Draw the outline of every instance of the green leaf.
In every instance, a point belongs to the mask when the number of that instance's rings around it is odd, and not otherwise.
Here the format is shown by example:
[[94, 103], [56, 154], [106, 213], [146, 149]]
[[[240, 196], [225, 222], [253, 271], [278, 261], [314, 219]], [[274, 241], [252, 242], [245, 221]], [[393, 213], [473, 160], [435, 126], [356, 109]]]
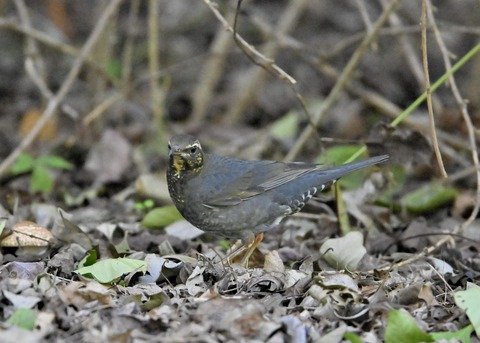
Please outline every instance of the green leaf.
[[120, 258], [116, 259], [108, 259], [102, 260], [90, 266], [83, 267], [74, 271], [86, 277], [90, 277], [90, 275], [96, 280], [101, 283], [112, 283], [117, 281], [122, 275], [131, 273], [137, 271], [145, 274], [147, 269], [147, 265], [145, 261], [126, 258]]
[[154, 208], [152, 207], [156, 204], [155, 203], [152, 199], [146, 199], [143, 203], [144, 207], [148, 209]]
[[326, 149], [324, 153], [319, 157], [317, 158], [316, 162], [319, 163], [333, 164], [340, 165], [344, 163], [352, 155], [362, 147], [359, 145], [340, 145]]
[[134, 204], [135, 208], [142, 211], [146, 211], [151, 209], [154, 207], [155, 203], [152, 199], [147, 199], [143, 201], [139, 201]]
[[232, 244], [227, 240], [220, 240], [219, 243], [220, 247], [224, 250], [226, 251], [226, 250], [230, 249], [230, 248]]
[[37, 164], [34, 168], [31, 177], [31, 183], [30, 187], [32, 192], [40, 192], [44, 194], [50, 193], [53, 187], [53, 181], [47, 169], [41, 165]]
[[110, 77], [114, 79], [118, 79], [121, 77], [122, 73], [122, 65], [120, 61], [116, 59], [110, 59], [107, 64], [106, 67], [106, 72]]
[[97, 256], [97, 250], [95, 249], [90, 249], [85, 256], [79, 263], [79, 268], [83, 267], [90, 266], [97, 262], [98, 257]]
[[432, 182], [406, 195], [402, 198], [401, 202], [411, 213], [418, 214], [428, 213], [442, 206], [452, 202], [457, 194], [457, 192], [454, 188], [447, 187], [438, 182]]
[[434, 341], [433, 337], [420, 329], [417, 325], [416, 321], [406, 312], [401, 310], [393, 310], [389, 311], [387, 324], [385, 334], [385, 343], [409, 343], [432, 342]]
[[455, 342], [470, 343], [470, 338], [473, 331], [473, 325], [469, 325], [464, 328], [458, 331], [454, 332], [445, 332], [431, 333], [431, 335], [435, 340], [436, 341], [446, 341], [450, 342], [450, 341], [454, 340]]
[[352, 332], [346, 332], [343, 337], [344, 337], [344, 339], [351, 342], [352, 343], [363, 343], [361, 337], [356, 334]]
[[11, 169], [11, 173], [14, 175], [18, 175], [24, 173], [32, 171], [35, 165], [35, 160], [31, 155], [23, 153], [21, 153], [16, 160], [14, 164]]
[[139, 305], [142, 311], [147, 312], [153, 309], [158, 307], [162, 304], [169, 300], [169, 298], [166, 294], [162, 292], [163, 293], [159, 293], [151, 295], [150, 295], [148, 300], [146, 301], [142, 301], [138, 302]]
[[73, 164], [69, 162], [61, 157], [56, 155], [45, 155], [43, 156], [42, 156], [37, 159], [39, 165], [40, 164], [43, 166], [61, 170], [68, 170], [73, 168]]
[[454, 299], [456, 303], [461, 309], [465, 311], [478, 337], [480, 337], [480, 287], [476, 286], [473, 286], [468, 289], [464, 291], [459, 291], [454, 293]]
[[279, 119], [274, 122], [270, 128], [270, 132], [273, 137], [279, 140], [290, 139], [288, 138], [292, 139], [297, 136], [298, 128], [299, 115], [296, 111], [291, 111]]
[[19, 308], [15, 310], [15, 311], [6, 322], [9, 324], [28, 330], [33, 330], [35, 326], [36, 318], [36, 314], [33, 310], [25, 308]]
[[148, 212], [144, 218], [141, 223], [145, 227], [153, 229], [163, 228], [170, 224], [179, 220], [183, 219], [183, 218], [176, 208], [177, 207], [171, 206], [162, 207], [156, 208]]

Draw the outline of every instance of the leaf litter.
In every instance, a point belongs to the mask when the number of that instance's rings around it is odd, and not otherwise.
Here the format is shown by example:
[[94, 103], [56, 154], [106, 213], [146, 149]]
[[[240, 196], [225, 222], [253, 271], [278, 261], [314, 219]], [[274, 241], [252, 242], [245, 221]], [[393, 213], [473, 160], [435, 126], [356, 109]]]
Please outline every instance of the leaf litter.
[[[408, 258], [409, 253], [400, 253], [373, 258], [362, 245], [363, 237], [358, 231], [339, 239], [324, 238], [321, 246], [314, 234], [296, 236], [292, 248], [304, 246], [300, 251], [310, 251], [304, 258], [287, 265], [277, 250], [284, 243], [270, 239], [259, 249], [265, 252], [263, 266], [247, 269], [237, 266], [222, 265], [220, 256], [207, 245], [188, 238], [182, 241], [176, 235], [170, 238], [161, 231], [141, 230], [131, 235], [158, 236], [171, 241], [173, 251], [191, 251], [186, 255], [163, 255], [143, 252], [156, 249], [154, 244], [145, 250], [136, 250], [135, 241], [130, 242], [130, 251], [119, 257], [111, 247], [110, 241], [115, 224], [104, 223], [88, 233], [92, 246], [103, 258], [90, 265], [98, 269], [89, 273], [106, 284], [80, 276], [89, 274], [85, 268], [75, 269], [86, 251], [71, 239], [73, 231], [59, 230], [57, 238], [65, 243], [50, 254], [52, 259], [33, 262], [6, 262], [1, 268], [1, 287], [4, 301], [3, 314], [10, 319], [19, 308], [32, 309], [36, 315], [48, 315], [56, 319], [42, 325], [59, 326], [54, 330], [46, 330], [37, 339], [53, 338], [57, 339], [92, 340], [101, 337], [111, 340], [121, 336], [143, 341], [284, 341], [294, 339], [299, 342], [313, 340], [342, 327], [343, 336], [349, 331], [365, 338], [373, 331], [378, 338], [384, 336], [384, 318], [393, 308], [403, 308], [413, 315], [421, 330], [427, 330], [434, 322], [437, 327], [452, 331], [452, 322], [461, 318], [463, 312], [453, 306], [453, 292], [445, 290], [445, 277], [454, 275], [448, 261], [458, 263], [462, 255], [445, 260], [441, 255], [389, 270], [383, 267], [395, 261]], [[104, 265], [109, 254], [117, 264], [127, 257], [146, 262], [144, 272], [136, 264], [109, 277]], [[288, 230], [296, 231], [295, 218], [291, 218], [289, 224], [284, 227], [284, 236], [288, 238]], [[18, 329], [13, 326], [3, 330], [4, 337], [15, 337]], [[60, 213], [51, 221], [79, 228], [70, 220], [61, 220]], [[428, 222], [424, 221], [422, 230], [430, 230]], [[465, 270], [465, 281], [475, 276], [468, 277]], [[418, 244], [409, 249], [419, 249]]]

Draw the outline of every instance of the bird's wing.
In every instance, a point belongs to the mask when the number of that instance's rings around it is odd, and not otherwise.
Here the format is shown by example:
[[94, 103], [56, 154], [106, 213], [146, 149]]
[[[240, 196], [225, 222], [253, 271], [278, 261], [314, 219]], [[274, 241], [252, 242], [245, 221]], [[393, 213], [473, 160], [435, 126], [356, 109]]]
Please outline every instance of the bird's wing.
[[247, 165], [243, 165], [239, 170], [246, 169], [241, 172], [237, 171], [232, 179], [215, 195], [203, 203], [206, 207], [220, 207], [236, 205], [245, 200], [277, 187], [293, 180], [309, 172], [320, 169], [318, 165], [299, 163], [287, 163], [268, 161], [258, 161], [256, 162], [251, 162]]
[[320, 165], [300, 163], [287, 163], [267, 161], [248, 162], [236, 160], [229, 160], [229, 163], [222, 163], [222, 167], [211, 175], [218, 179], [216, 183], [222, 185], [213, 193], [211, 193], [208, 199], [204, 199], [203, 204], [208, 207], [232, 206], [240, 203], [243, 201], [285, 184], [295, 179], [312, 172], [318, 172], [318, 177], [316, 180], [318, 186], [329, 183], [351, 172], [388, 160], [388, 154], [346, 164], [328, 169], [324, 169], [324, 166]]
[[260, 169], [255, 183], [265, 191], [278, 187], [308, 173], [321, 169], [321, 165], [301, 163], [292, 163], [272, 162]]

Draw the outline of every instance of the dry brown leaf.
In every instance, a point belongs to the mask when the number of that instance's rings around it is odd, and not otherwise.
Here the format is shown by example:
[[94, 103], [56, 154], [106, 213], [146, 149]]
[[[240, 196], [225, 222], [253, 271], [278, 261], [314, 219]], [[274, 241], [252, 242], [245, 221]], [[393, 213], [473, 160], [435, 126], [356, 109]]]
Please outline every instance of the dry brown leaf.
[[[43, 112], [38, 109], [31, 109], [24, 114], [21, 121], [20, 126], [19, 133], [21, 137], [25, 137], [31, 130], [36, 124]], [[46, 142], [54, 139], [57, 135], [58, 130], [58, 126], [56, 117], [52, 117], [43, 127], [38, 136], [38, 140]]]

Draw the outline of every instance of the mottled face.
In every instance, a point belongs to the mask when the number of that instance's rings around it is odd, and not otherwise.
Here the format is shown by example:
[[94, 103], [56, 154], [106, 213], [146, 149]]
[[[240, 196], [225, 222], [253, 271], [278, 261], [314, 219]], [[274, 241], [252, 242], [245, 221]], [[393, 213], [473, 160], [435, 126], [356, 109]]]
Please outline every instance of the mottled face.
[[203, 151], [199, 142], [195, 137], [188, 135], [176, 135], [171, 138], [168, 146], [169, 150], [169, 169], [173, 172], [173, 176], [177, 178], [192, 173], [198, 173], [201, 169], [203, 165], [204, 159]]

